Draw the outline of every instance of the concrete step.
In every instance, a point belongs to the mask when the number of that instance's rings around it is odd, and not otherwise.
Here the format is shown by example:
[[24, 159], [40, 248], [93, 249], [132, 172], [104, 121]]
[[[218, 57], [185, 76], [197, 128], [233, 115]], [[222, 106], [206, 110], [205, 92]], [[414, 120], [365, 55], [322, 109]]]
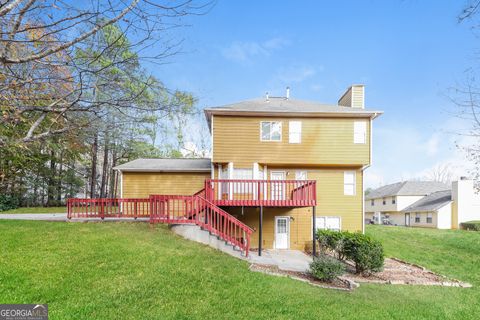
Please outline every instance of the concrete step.
[[185, 238], [186, 239], [194, 241], [205, 244], [211, 247], [226, 253], [237, 258], [245, 260], [246, 258], [242, 252], [238, 248], [233, 246], [215, 235], [210, 234], [210, 232], [201, 228], [196, 225], [192, 225], [174, 224], [170, 225], [170, 229], [175, 233]]

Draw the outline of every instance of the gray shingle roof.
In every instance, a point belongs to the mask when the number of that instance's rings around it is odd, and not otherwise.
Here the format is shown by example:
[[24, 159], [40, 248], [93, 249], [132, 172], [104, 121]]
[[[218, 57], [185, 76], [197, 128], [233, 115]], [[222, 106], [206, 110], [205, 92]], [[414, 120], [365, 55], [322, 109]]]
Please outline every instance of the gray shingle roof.
[[403, 212], [407, 212], [430, 211], [435, 211], [446, 205], [452, 201], [451, 189], [450, 190], [442, 191], [435, 192], [421, 199], [404, 209]]
[[181, 158], [179, 159], [137, 159], [121, 165], [115, 167], [114, 169], [123, 171], [132, 172], [211, 172], [211, 159], [189, 159]]
[[450, 190], [450, 187], [444, 183], [432, 181], [406, 181], [392, 184], [381, 187], [370, 192], [366, 198], [367, 200], [372, 199], [381, 198], [391, 196], [413, 196], [417, 195], [419, 196], [423, 195], [423, 196], [439, 191]]
[[217, 107], [206, 108], [205, 113], [208, 121], [210, 122], [210, 118], [212, 114], [253, 113], [260, 115], [267, 115], [273, 113], [297, 115], [313, 115], [334, 116], [332, 115], [374, 117], [383, 113], [383, 111], [375, 111], [358, 108], [346, 107], [335, 105], [323, 104], [315, 102], [293, 99], [288, 99], [281, 97], [270, 97], [268, 101], [264, 98], [254, 99]]

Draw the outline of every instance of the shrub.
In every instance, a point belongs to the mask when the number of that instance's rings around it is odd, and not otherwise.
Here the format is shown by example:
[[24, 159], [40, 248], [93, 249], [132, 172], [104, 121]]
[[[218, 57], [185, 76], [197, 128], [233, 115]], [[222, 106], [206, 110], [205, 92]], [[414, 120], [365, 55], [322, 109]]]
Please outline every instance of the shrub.
[[0, 194], [0, 211], [4, 211], [18, 208], [20, 202], [18, 198], [14, 196], [2, 194]]
[[476, 231], [480, 231], [480, 221], [467, 221], [469, 222], [464, 222], [460, 224], [461, 228], [461, 229], [465, 230]]
[[350, 233], [346, 232], [340, 232], [329, 230], [317, 230], [317, 239], [319, 243], [321, 253], [325, 253], [329, 250], [335, 253], [338, 259], [343, 260], [345, 259], [344, 244], [348, 237], [350, 237]]
[[352, 233], [344, 245], [345, 256], [354, 262], [357, 273], [365, 273], [378, 272], [383, 269], [384, 259], [384, 253], [383, 248], [380, 242], [360, 233]]
[[384, 261], [384, 253], [381, 243], [361, 233], [340, 232], [328, 230], [319, 230], [317, 233], [317, 237], [320, 247], [320, 251], [324, 254], [328, 251], [332, 251], [339, 260], [350, 260], [354, 262], [357, 273], [364, 273], [377, 272], [382, 270]]
[[330, 256], [323, 254], [319, 255], [321, 256], [316, 257], [310, 265], [310, 272], [313, 277], [322, 281], [331, 281], [345, 272], [345, 267], [343, 263], [336, 259]]

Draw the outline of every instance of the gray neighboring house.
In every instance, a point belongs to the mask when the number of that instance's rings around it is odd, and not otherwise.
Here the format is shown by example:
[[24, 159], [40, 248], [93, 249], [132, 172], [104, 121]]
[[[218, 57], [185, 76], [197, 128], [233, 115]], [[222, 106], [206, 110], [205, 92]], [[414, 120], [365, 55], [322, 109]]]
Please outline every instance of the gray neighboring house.
[[425, 181], [410, 181], [400, 182], [384, 186], [372, 191], [365, 199], [365, 215], [367, 223], [388, 224], [417, 227], [426, 227], [444, 229], [458, 228], [461, 222], [480, 219], [480, 197], [474, 192], [473, 181], [463, 178], [458, 181], [453, 182], [451, 186], [439, 182]]

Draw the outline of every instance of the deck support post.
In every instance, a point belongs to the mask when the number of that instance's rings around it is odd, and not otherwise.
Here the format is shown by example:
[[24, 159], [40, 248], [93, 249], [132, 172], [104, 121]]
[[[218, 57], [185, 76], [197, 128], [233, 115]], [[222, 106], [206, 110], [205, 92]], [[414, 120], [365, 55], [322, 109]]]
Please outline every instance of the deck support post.
[[261, 256], [262, 254], [262, 245], [263, 221], [263, 206], [260, 206], [259, 217], [259, 233], [258, 237], [259, 241], [258, 246], [258, 255]]
[[312, 254], [314, 258], [316, 255], [316, 208], [314, 205], [312, 208], [312, 215], [313, 219], [312, 228], [312, 246], [313, 244], [312, 250]]

